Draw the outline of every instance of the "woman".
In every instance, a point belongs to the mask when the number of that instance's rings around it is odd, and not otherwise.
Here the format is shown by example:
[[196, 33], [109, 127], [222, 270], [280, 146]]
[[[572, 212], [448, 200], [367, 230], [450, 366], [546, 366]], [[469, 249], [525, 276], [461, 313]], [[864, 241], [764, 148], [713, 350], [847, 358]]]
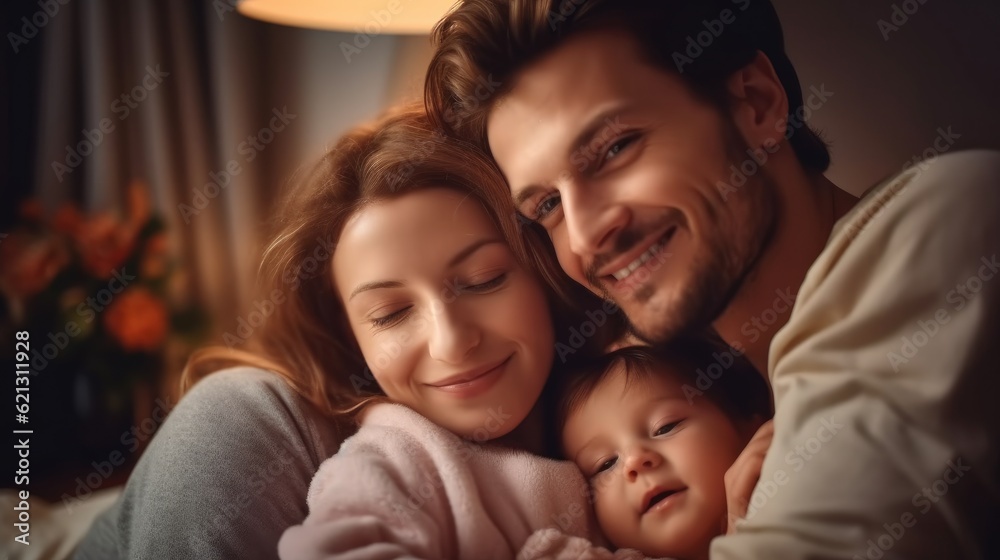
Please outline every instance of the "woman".
[[[501, 176], [488, 156], [433, 131], [420, 110], [406, 110], [370, 128], [361, 128], [345, 136], [321, 161], [302, 187], [291, 194], [278, 213], [277, 233], [265, 252], [261, 267], [266, 297], [274, 303], [274, 311], [253, 339], [253, 352], [213, 348], [194, 355], [182, 378], [186, 388], [202, 377], [171, 414], [136, 467], [120, 501], [97, 521], [78, 551], [76, 558], [272, 558], [283, 530], [306, 517], [306, 494], [310, 479], [322, 461], [336, 452], [343, 439], [355, 430], [354, 411], [385, 396], [371, 370], [383, 370], [403, 353], [406, 342], [361, 348], [374, 340], [355, 336], [351, 325], [356, 315], [345, 308], [335, 286], [332, 258], [345, 225], [359, 209], [378, 201], [392, 200], [411, 190], [436, 186], [464, 193], [470, 204], [480, 204], [517, 263], [544, 283], [557, 342], [589, 320], [581, 311], [598, 309], [602, 302], [564, 278], [541, 232], [519, 224]], [[590, 348], [601, 348], [619, 333], [619, 317], [615, 314], [588, 342]], [[509, 434], [523, 447], [541, 452], [535, 429]], [[378, 261], [380, 246], [371, 246], [355, 258]], [[442, 284], [441, 300], [447, 303], [451, 287]], [[588, 350], [567, 345], [578, 354]], [[523, 411], [536, 423], [538, 415]], [[232, 364], [242, 367], [216, 371]]]

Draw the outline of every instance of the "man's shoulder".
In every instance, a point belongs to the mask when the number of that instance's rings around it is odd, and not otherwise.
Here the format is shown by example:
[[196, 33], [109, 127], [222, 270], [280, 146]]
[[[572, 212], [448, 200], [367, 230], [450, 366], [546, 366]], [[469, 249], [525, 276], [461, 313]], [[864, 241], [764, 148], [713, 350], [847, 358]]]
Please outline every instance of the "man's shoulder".
[[857, 205], [862, 210], [882, 200], [901, 196], [912, 197], [918, 202], [947, 202], [949, 206], [959, 205], [975, 210], [988, 210], [988, 204], [996, 204], [1000, 197], [1000, 152], [989, 150], [971, 150], [942, 155], [911, 166], [889, 177], [867, 191]]
[[[838, 222], [834, 229], [827, 249], [837, 251], [845, 245], [861, 244], [866, 245], [888, 236], [893, 236], [910, 228], [934, 228], [934, 232], [949, 236], [962, 236], [968, 231], [996, 221], [996, 217], [1000, 212], [1000, 152], [985, 150], [969, 150], [945, 155], [914, 165], [881, 181], [866, 192], [853, 209]], [[912, 239], [933, 233], [926, 230]]]

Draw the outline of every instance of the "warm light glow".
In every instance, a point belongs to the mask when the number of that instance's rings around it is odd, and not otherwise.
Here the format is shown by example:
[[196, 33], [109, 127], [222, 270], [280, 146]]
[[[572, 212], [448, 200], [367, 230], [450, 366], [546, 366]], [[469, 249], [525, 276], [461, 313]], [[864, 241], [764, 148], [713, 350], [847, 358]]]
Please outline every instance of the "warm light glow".
[[428, 34], [436, 22], [444, 16], [457, 0], [241, 0], [237, 10], [245, 16], [274, 23], [291, 26], [324, 29], [367, 34]]

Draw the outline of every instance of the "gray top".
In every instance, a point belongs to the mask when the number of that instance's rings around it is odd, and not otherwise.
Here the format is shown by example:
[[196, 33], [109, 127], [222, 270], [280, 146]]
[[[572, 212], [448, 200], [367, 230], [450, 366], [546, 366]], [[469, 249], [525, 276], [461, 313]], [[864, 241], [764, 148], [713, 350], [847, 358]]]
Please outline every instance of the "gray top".
[[77, 560], [149, 559], [153, 560], [277, 558], [277, 543], [285, 528], [302, 522], [307, 513], [306, 496], [310, 481], [322, 461], [337, 452], [341, 439], [333, 425], [273, 372], [243, 366], [214, 373], [197, 383], [172, 411], [151, 442], [130, 477], [121, 497], [111, 509], [99, 516], [74, 555]]

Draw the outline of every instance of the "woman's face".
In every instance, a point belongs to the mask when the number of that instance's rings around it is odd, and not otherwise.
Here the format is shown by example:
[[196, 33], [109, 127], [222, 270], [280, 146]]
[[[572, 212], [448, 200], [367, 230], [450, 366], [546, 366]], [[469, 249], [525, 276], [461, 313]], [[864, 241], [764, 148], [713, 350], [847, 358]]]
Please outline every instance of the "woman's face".
[[483, 441], [506, 435], [524, 420], [538, 399], [553, 361], [554, 336], [547, 298], [539, 282], [521, 267], [478, 200], [450, 189], [433, 187], [369, 205], [347, 220], [332, 260], [334, 283], [367, 364], [380, 387], [391, 400], [408, 406], [455, 434]]

